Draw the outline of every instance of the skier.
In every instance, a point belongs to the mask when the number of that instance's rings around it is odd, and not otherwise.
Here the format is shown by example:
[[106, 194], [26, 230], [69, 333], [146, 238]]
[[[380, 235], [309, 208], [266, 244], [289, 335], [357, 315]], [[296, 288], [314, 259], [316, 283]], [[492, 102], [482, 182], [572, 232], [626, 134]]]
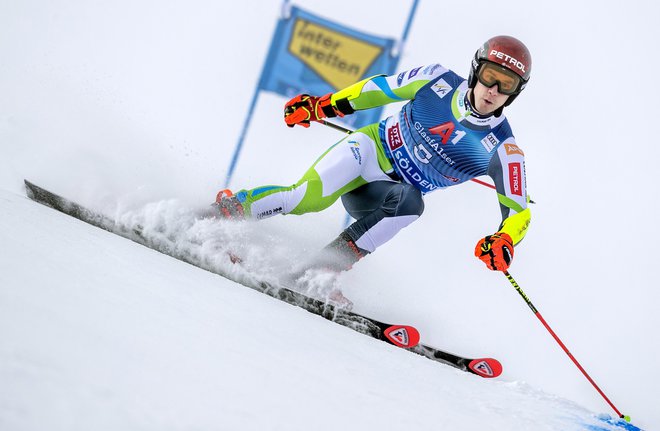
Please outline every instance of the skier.
[[379, 75], [366, 79], [337, 92], [320, 97], [303, 94], [296, 96], [285, 104], [284, 119], [287, 125], [309, 127], [312, 121], [319, 122], [327, 118], [348, 116], [356, 111], [382, 106], [389, 103], [409, 100], [396, 115], [359, 129], [329, 148], [309, 169], [298, 182], [290, 186], [264, 186], [232, 193], [228, 190], [219, 191], [216, 201], [221, 215], [228, 218], [257, 220], [280, 214], [301, 214], [325, 210], [340, 197], [347, 212], [357, 220], [301, 269], [323, 268], [335, 271], [347, 270], [356, 262], [392, 238], [402, 229], [419, 218], [424, 210], [423, 195], [441, 188], [454, 186], [482, 175], [489, 175], [494, 182], [503, 219], [495, 232], [478, 241], [474, 253], [490, 270], [507, 271], [514, 255], [514, 246], [524, 238], [531, 218], [526, 190], [524, 155], [516, 143], [503, 109], [512, 103], [529, 81], [531, 69], [531, 55], [523, 43], [510, 36], [497, 36], [488, 40], [475, 53], [467, 81], [439, 64], [418, 67], [392, 76]]

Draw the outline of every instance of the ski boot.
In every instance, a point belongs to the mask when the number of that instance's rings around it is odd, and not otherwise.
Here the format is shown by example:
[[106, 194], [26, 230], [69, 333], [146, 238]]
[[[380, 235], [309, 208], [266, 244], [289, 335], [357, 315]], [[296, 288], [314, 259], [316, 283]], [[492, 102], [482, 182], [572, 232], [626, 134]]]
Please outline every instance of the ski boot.
[[246, 220], [245, 211], [243, 206], [236, 195], [234, 195], [229, 189], [225, 189], [218, 192], [216, 196], [216, 201], [214, 205], [215, 206], [220, 217], [231, 220]]
[[369, 253], [365, 250], [360, 249], [346, 232], [342, 232], [339, 236], [313, 257], [287, 276], [287, 281], [295, 286], [295, 289], [314, 297], [324, 298], [328, 303], [350, 311], [354, 304], [344, 296], [338, 285], [338, 278], [341, 272], [351, 269], [353, 264]]

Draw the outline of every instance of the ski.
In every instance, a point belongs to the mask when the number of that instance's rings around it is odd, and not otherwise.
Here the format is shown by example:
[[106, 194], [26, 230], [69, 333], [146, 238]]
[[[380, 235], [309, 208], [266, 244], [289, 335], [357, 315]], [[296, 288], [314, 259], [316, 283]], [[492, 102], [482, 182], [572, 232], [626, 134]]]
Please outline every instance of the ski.
[[420, 344], [408, 350], [435, 361], [440, 362], [461, 370], [467, 372], [486, 378], [494, 378], [500, 376], [503, 370], [501, 363], [497, 360], [493, 358], [467, 358], [444, 351], [423, 344]]
[[153, 240], [143, 232], [142, 226], [126, 226], [104, 215], [87, 208], [25, 180], [27, 196], [34, 201], [89, 224], [125, 238], [179, 260], [229, 279], [279, 300], [304, 309], [333, 322], [374, 338], [423, 356], [427, 358], [482, 377], [491, 378], [499, 376], [502, 371], [502, 365], [495, 359], [489, 358], [469, 359], [420, 343], [420, 334], [414, 326], [387, 323], [376, 320], [309, 296], [286, 287], [263, 281], [251, 282], [232, 278], [231, 275], [197, 260], [186, 253]]
[[286, 287], [274, 285], [267, 282], [259, 282], [257, 290], [267, 295], [303, 309], [331, 321], [377, 339], [402, 348], [412, 348], [418, 345], [421, 335], [415, 327], [408, 325], [398, 325], [382, 322], [342, 308], [322, 300], [310, 297]]

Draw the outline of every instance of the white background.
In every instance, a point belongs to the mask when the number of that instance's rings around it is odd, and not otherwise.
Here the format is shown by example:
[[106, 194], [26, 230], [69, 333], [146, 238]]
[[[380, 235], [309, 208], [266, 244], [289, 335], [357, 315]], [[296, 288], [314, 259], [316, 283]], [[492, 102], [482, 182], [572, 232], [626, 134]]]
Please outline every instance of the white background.
[[[621, 410], [649, 428], [660, 425], [657, 367], [659, 356], [656, 271], [653, 267], [658, 233], [658, 195], [654, 168], [660, 155], [654, 132], [658, 108], [654, 98], [658, 5], [651, 1], [611, 2], [473, 2], [465, 6], [426, 2], [421, 2], [399, 70], [439, 62], [466, 77], [471, 56], [484, 39], [497, 34], [510, 34], [526, 42], [534, 58], [531, 84], [506, 112], [520, 147], [526, 152], [527, 187], [535, 202], [532, 224], [524, 242], [517, 249], [511, 272], [552, 327]], [[27, 178], [90, 206], [115, 213], [171, 198], [196, 206], [208, 202], [221, 186], [273, 33], [280, 6], [267, 1], [227, 5], [221, 2], [104, 1], [0, 2], [0, 190], [22, 194], [22, 178]], [[497, 229], [500, 212], [494, 192], [472, 183], [427, 195], [425, 215], [342, 278], [345, 294], [355, 301], [357, 311], [383, 319], [416, 324], [427, 343], [470, 355], [491, 355], [503, 360], [505, 381], [519, 381], [575, 401], [597, 412], [610, 410], [547, 333], [502, 275], [488, 271], [471, 255], [477, 239]], [[282, 123], [282, 97], [264, 93], [260, 98], [232, 185], [236, 187], [293, 183], [325, 149], [341, 136], [321, 126], [291, 131]], [[305, 1], [301, 6], [369, 32], [396, 37], [403, 30], [408, 8], [399, 2]], [[277, 234], [294, 259], [331, 241], [341, 229], [343, 214], [339, 205], [321, 214], [273, 218], [254, 228]], [[1, 248], [3, 259], [16, 251]]]

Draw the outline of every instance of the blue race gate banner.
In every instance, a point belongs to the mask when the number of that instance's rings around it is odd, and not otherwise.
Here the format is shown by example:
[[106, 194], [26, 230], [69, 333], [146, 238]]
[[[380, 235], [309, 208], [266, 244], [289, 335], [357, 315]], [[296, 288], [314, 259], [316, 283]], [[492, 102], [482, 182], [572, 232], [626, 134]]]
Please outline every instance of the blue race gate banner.
[[[317, 16], [291, 5], [288, 0], [284, 0], [282, 11], [284, 15], [278, 21], [271, 45], [258, 83], [249, 106], [249, 110], [239, 136], [225, 179], [225, 187], [229, 187], [235, 169], [248, 131], [250, 122], [261, 90], [271, 91], [289, 98], [302, 93], [320, 96], [342, 89], [365, 78], [381, 74], [391, 75], [395, 72], [401, 51], [406, 41], [419, 0], [413, 0], [403, 35], [400, 41], [394, 39], [375, 36], [358, 31]], [[357, 112], [338, 120], [353, 128], [357, 128], [380, 121], [382, 107]]]
[[[397, 40], [366, 34], [309, 13], [295, 6], [291, 6], [289, 15], [279, 20], [259, 84], [259, 89], [275, 92], [290, 98], [302, 93], [320, 96], [331, 92], [335, 92], [365, 78], [380, 74], [392, 75], [399, 59], [392, 55], [392, 49]], [[347, 125], [357, 128], [379, 121], [382, 108], [375, 108], [344, 117], [341, 121]]]

